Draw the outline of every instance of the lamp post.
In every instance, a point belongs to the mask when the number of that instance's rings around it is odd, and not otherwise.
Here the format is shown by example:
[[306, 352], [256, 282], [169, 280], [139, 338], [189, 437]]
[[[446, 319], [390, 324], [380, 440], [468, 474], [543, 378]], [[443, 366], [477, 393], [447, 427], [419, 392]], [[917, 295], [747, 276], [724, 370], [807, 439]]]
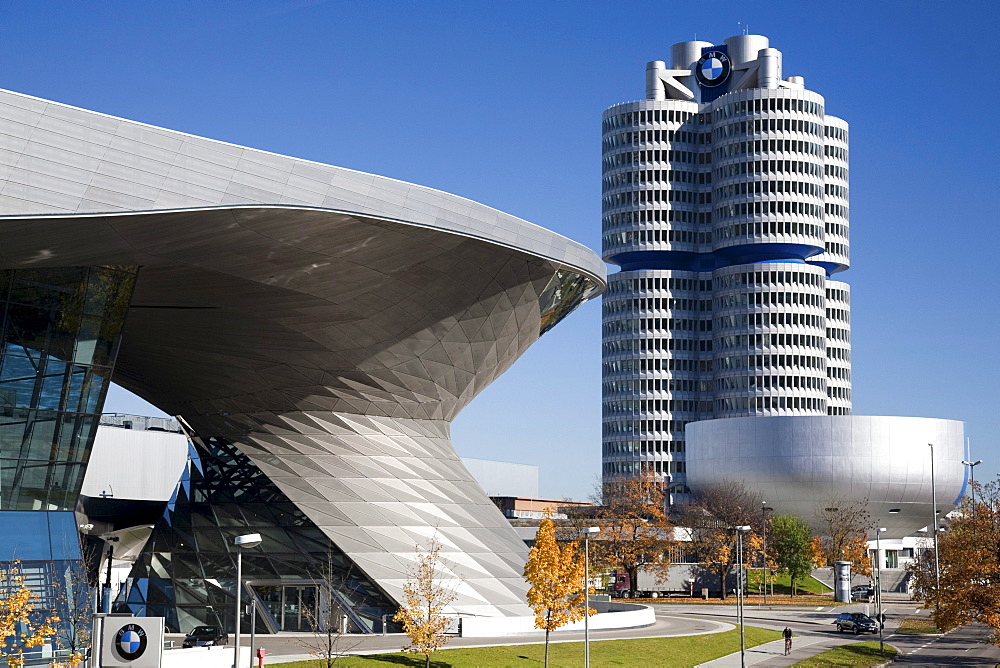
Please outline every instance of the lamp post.
[[970, 471], [970, 478], [971, 496], [973, 517], [975, 514], [976, 510], [975, 501], [975, 493], [974, 470], [976, 466], [982, 463], [982, 460], [978, 460], [974, 462], [963, 460], [962, 464], [969, 467]]
[[935, 468], [934, 467], [934, 445], [929, 443], [931, 458], [931, 473], [933, 529], [934, 533], [933, 540], [935, 572], [935, 590], [936, 610], [940, 610], [940, 571], [939, 560], [938, 537], [938, 523], [936, 501]]
[[884, 656], [883, 628], [884, 624], [882, 610], [881, 570], [882, 556], [880, 548], [880, 534], [888, 529], [881, 527], [876, 527], [876, 585], [875, 590], [876, 596], [877, 614], [879, 626], [880, 644], [880, 656]]
[[595, 535], [601, 531], [600, 527], [589, 527], [583, 529], [583, 533], [585, 542], [585, 553], [584, 602], [584, 630], [585, 640], [584, 644], [585, 654], [584, 668], [589, 668], [590, 664], [589, 645], [589, 540], [591, 535]]
[[242, 550], [259, 546], [262, 541], [261, 535], [256, 533], [238, 536], [234, 538], [237, 554], [237, 571], [235, 617], [235, 635], [233, 668], [239, 668], [240, 631], [241, 613], [242, 563]]
[[[743, 610], [743, 533], [751, 530], [751, 526], [735, 526], [730, 528], [736, 531], [737, 537], [737, 604], [738, 620], [740, 628], [741, 656], [741, 668], [745, 668], [745, 634]], [[722, 582], [723, 588], [727, 585]]]
[[763, 593], [763, 605], [767, 606], [767, 574], [768, 570], [767, 566], [766, 539], [766, 534], [767, 512], [775, 510], [767, 506], [766, 502], [762, 502], [762, 540], [763, 544], [762, 555], [762, 571]]

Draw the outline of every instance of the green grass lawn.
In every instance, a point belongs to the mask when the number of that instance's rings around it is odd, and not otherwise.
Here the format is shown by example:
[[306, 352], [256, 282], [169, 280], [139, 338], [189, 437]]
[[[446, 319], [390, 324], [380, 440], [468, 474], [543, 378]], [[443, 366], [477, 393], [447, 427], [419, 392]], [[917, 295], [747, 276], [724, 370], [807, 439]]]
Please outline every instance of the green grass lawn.
[[[740, 648], [739, 630], [735, 629], [722, 633], [685, 637], [602, 641], [590, 643], [591, 663], [596, 666], [630, 666], [682, 668], [694, 666], [731, 653], [738, 652]], [[433, 654], [431, 664], [435, 668], [495, 668], [543, 665], [544, 644], [461, 649], [445, 649]], [[360, 657], [346, 657], [337, 660], [334, 665], [338, 668], [373, 668], [392, 666], [424, 667], [424, 655], [395, 653]], [[550, 668], [583, 665], [583, 642], [550, 643]], [[750, 647], [781, 638], [780, 632], [753, 627], [746, 627], [746, 644]], [[318, 668], [325, 664], [319, 661], [276, 664], [286, 668]]]
[[889, 644], [885, 644], [885, 656], [879, 654], [879, 641], [868, 641], [860, 643], [845, 645], [826, 651], [794, 664], [794, 666], [809, 667], [831, 667], [850, 666], [871, 667], [889, 661], [899, 652]]
[[[807, 577], [799, 580], [796, 584], [797, 593], [804, 594], [832, 594], [832, 590], [812, 577]], [[775, 576], [768, 576], [769, 587], [768, 591], [769, 595], [771, 590], [770, 583], [774, 584], [773, 590], [775, 595], [789, 595], [791, 591], [791, 582], [788, 573], [780, 573]], [[762, 575], [760, 569], [749, 569], [748, 574], [748, 593], [755, 594], [760, 590]]]
[[901, 623], [896, 632], [900, 634], [941, 634], [945, 632], [938, 628], [932, 620], [928, 617], [907, 617]]

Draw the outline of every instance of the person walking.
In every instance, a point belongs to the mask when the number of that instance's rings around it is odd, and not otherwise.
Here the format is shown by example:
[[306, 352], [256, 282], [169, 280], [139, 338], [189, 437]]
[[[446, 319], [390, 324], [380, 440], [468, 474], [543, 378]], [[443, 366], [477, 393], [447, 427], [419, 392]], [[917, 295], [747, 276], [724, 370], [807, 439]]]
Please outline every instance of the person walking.
[[791, 650], [792, 638], [792, 632], [789, 627], [786, 626], [782, 633], [784, 640], [785, 656], [789, 655]]

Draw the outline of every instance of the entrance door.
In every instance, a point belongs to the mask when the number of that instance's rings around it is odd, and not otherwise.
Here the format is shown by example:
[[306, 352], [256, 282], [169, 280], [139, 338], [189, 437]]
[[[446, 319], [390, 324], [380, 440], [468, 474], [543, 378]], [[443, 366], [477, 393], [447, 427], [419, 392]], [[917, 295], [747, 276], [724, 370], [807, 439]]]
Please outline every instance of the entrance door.
[[317, 617], [317, 587], [313, 585], [277, 585], [275, 586], [254, 586], [256, 590], [267, 609], [281, 631], [312, 631]]

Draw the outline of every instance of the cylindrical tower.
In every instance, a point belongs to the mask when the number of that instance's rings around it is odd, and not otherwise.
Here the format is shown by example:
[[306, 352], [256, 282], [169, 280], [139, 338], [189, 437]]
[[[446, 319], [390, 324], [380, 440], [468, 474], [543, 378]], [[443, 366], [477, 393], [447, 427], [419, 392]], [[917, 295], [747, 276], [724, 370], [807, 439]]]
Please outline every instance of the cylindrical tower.
[[646, 100], [615, 105], [603, 115], [603, 254], [606, 261], [620, 266], [604, 296], [603, 367], [603, 468], [605, 480], [651, 470], [670, 481], [673, 501], [686, 492], [685, 427], [689, 422], [722, 417], [783, 415], [800, 416], [850, 413], [849, 289], [829, 276], [848, 267], [847, 124], [825, 114], [824, 97], [805, 89], [802, 77], [782, 78], [782, 56], [762, 36], [742, 35], [715, 46], [706, 42], [681, 42], [672, 47], [669, 71], [661, 60], [649, 63]]

